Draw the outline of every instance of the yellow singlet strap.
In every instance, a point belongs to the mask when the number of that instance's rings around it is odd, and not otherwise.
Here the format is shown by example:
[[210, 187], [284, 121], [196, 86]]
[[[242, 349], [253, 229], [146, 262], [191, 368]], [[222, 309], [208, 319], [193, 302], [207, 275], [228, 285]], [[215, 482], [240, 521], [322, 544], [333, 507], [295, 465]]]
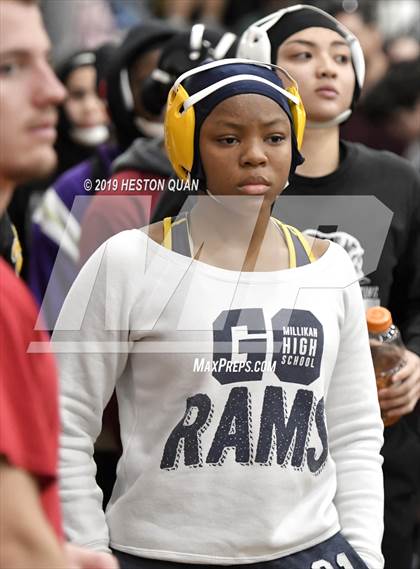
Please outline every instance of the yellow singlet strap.
[[303, 233], [294, 227], [287, 225], [288, 229], [298, 238], [308, 257], [311, 263], [317, 260], [313, 253]]
[[296, 251], [292, 239], [288, 226], [282, 223], [278, 220], [276, 220], [283, 233], [286, 243], [288, 249], [289, 257], [289, 268], [296, 268]]
[[163, 221], [163, 232], [164, 236], [163, 241], [163, 246], [168, 249], [172, 251], [172, 231], [171, 224], [172, 226], [172, 221], [171, 217], [166, 217]]
[[275, 218], [272, 218], [280, 228], [283, 233], [288, 248], [289, 258], [289, 268], [295, 268], [315, 261], [316, 259], [312, 253], [306, 240], [301, 232], [295, 228], [286, 224]]

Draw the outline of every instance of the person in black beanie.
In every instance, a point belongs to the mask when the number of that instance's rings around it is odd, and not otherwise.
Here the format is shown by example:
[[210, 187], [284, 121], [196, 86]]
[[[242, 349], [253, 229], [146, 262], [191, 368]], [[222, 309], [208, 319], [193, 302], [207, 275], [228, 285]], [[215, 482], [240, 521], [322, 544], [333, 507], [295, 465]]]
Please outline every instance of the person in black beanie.
[[60, 80], [65, 86], [67, 90], [65, 99], [59, 107], [59, 118], [57, 128], [57, 139], [54, 146], [57, 154], [57, 163], [55, 169], [45, 178], [29, 181], [24, 185], [17, 188], [8, 209], [11, 220], [16, 228], [22, 246], [23, 262], [21, 275], [26, 281], [28, 278], [29, 260], [31, 252], [30, 221], [32, 214], [42, 195], [58, 176], [77, 164], [94, 156], [98, 147], [109, 138], [109, 122], [104, 103], [99, 96], [99, 90], [107, 69], [107, 63], [115, 48], [112, 44], [104, 44], [92, 50], [80, 50], [68, 56], [55, 66], [55, 70]]
[[[133, 97], [132, 89], [139, 89], [141, 84], [140, 78], [149, 76], [154, 67], [154, 61], [160, 53], [159, 45], [163, 45], [173, 32], [165, 24], [153, 20], [134, 27], [119, 46], [113, 47], [112, 52], [108, 49], [107, 57], [97, 58], [97, 64], [102, 64], [100, 74], [98, 71], [98, 90], [107, 108], [111, 123], [111, 141], [98, 145], [88, 160], [81, 162], [54, 180], [36, 209], [32, 218], [30, 242], [33, 247], [28, 274], [28, 280], [32, 291], [41, 305], [48, 330], [52, 330], [64, 299], [79, 269], [78, 256], [80, 225], [89, 201], [95, 196], [95, 192], [87, 193], [84, 188], [84, 182], [90, 180], [93, 190], [97, 182], [105, 182], [111, 174], [111, 163], [132, 141], [132, 137], [140, 137], [142, 133], [136, 128], [134, 108], [130, 111], [127, 104]], [[65, 233], [70, 218], [75, 230]], [[79, 206], [72, 211], [76, 196], [79, 200]], [[89, 129], [85, 129], [79, 134], [89, 136]], [[68, 64], [64, 72], [69, 73]]]
[[65, 58], [56, 68], [56, 73], [60, 80], [67, 88], [67, 97], [60, 108], [57, 140], [56, 147], [58, 158], [58, 165], [55, 173], [58, 175], [91, 156], [94, 152], [96, 147], [107, 140], [109, 136], [108, 121], [104, 104], [98, 94], [98, 87], [105, 69], [104, 62], [112, 53], [112, 46], [106, 44], [94, 50], [81, 50]]
[[116, 204], [100, 198], [93, 201], [87, 210], [83, 224], [80, 245], [81, 262], [85, 261], [103, 242], [118, 231], [144, 225], [149, 221], [149, 199], [151, 212], [164, 200], [164, 207], [170, 207], [174, 193], [167, 191], [163, 192], [136, 192], [132, 195], [121, 189], [127, 183], [137, 184], [141, 179], [156, 176], [162, 181], [174, 174], [169, 163], [163, 144], [163, 116], [169, 91], [178, 76], [187, 71], [200, 65], [208, 58], [215, 60], [231, 56], [236, 49], [237, 39], [236, 35], [221, 29], [214, 29], [198, 22], [188, 30], [180, 31], [167, 41], [163, 48], [156, 68], [143, 83], [137, 104], [150, 115], [161, 130], [162, 136], [146, 139], [140, 136], [113, 162], [113, 176], [111, 180], [123, 195]]
[[127, 35], [117, 50], [110, 64], [107, 80], [107, 98], [109, 110], [114, 122], [116, 137], [121, 150], [125, 150], [136, 138], [141, 137], [153, 138], [158, 135], [163, 135], [162, 126], [151, 113], [146, 110], [141, 102], [141, 94], [143, 83], [156, 67], [162, 48], [166, 42], [174, 36], [176, 30], [162, 21], [156, 19], [146, 21], [131, 28]]
[[[410, 164], [389, 152], [373, 150], [360, 144], [340, 140], [339, 127], [350, 115], [363, 86], [364, 76], [364, 60], [358, 40], [342, 25], [329, 15], [313, 7], [300, 5], [274, 13], [248, 28], [241, 37], [238, 56], [263, 61], [274, 61], [288, 70], [297, 79], [308, 119], [302, 149], [305, 161], [290, 178], [290, 184], [276, 204], [288, 222], [318, 237], [326, 237], [341, 244], [349, 253], [357, 270], [366, 307], [379, 304], [390, 309], [406, 343], [405, 366], [392, 378], [392, 386], [378, 392], [383, 417], [402, 417], [396, 424], [385, 429], [385, 443], [382, 450], [385, 491], [385, 528], [382, 546], [387, 569], [410, 569], [413, 553], [417, 494], [420, 480], [420, 437], [419, 414], [414, 411], [420, 395], [420, 249], [420, 178]], [[392, 220], [385, 223], [379, 212], [382, 203], [393, 213]], [[365, 206], [367, 196], [375, 196], [378, 200], [373, 214]], [[333, 200], [337, 196], [346, 197], [345, 206], [341, 200], [336, 207]]]

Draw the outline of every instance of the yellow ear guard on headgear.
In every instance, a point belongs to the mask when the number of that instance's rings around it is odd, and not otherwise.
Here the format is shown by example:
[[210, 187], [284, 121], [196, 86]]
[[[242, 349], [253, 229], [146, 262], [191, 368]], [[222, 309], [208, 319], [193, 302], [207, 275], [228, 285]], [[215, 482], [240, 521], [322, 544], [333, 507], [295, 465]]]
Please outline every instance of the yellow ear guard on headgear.
[[[194, 137], [196, 122], [195, 118], [194, 105], [206, 97], [228, 84], [246, 80], [252, 80], [270, 85], [274, 89], [281, 92], [287, 100], [291, 113], [294, 133], [299, 151], [301, 147], [306, 120], [306, 114], [295, 81], [286, 70], [276, 65], [263, 63], [246, 59], [231, 58], [205, 64], [186, 72], [179, 77], [171, 89], [168, 96], [165, 119], [165, 144], [168, 157], [178, 177], [186, 182], [193, 167], [194, 159]], [[245, 73], [227, 77], [191, 95], [186, 90], [181, 83], [190, 76], [219, 66], [242, 63], [248, 65], [254, 65], [272, 68], [281, 72], [283, 84], [290, 83], [285, 89], [262, 77]]]
[[302, 146], [306, 122], [306, 112], [301, 98], [299, 92], [297, 83], [285, 68], [272, 64], [268, 64], [273, 68], [280, 72], [282, 77], [283, 83], [287, 83], [283, 80], [287, 78], [290, 83], [286, 88], [287, 92], [295, 99], [288, 98], [288, 103], [292, 116], [294, 129], [298, 150], [300, 150]]
[[296, 138], [298, 150], [300, 150], [302, 146], [306, 122], [306, 112], [301, 98], [296, 84], [291, 86], [286, 90], [293, 95], [298, 99], [298, 103], [291, 103], [289, 100], [289, 105], [291, 112], [293, 120], [294, 130]]
[[188, 100], [189, 96], [187, 92], [182, 85], [178, 85], [177, 89], [172, 88], [168, 95], [167, 105], [164, 125], [166, 150], [169, 158], [177, 175], [181, 180], [186, 181], [193, 165], [194, 153], [194, 141], [195, 119], [194, 109], [192, 106], [184, 111], [184, 103]]

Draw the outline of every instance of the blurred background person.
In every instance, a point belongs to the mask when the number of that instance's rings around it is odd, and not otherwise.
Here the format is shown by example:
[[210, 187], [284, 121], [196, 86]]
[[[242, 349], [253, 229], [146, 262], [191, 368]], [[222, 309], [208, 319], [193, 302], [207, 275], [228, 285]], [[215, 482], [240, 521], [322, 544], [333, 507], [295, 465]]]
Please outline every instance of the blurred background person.
[[36, 207], [45, 191], [59, 175], [76, 164], [94, 155], [97, 147], [109, 138], [109, 121], [103, 100], [99, 97], [98, 90], [104, 75], [108, 59], [113, 47], [107, 44], [92, 51], [81, 51], [66, 57], [56, 68], [56, 72], [66, 88], [66, 97], [59, 109], [59, 119], [55, 149], [57, 153], [57, 165], [53, 172], [43, 179], [32, 181], [17, 189], [9, 206], [8, 210], [12, 221], [16, 228], [22, 245], [23, 255], [22, 278], [28, 279], [29, 260], [31, 251], [30, 225], [32, 213]]
[[[161, 126], [139, 101], [144, 83], [155, 68], [162, 49], [176, 31], [162, 21], [148, 20], [131, 28], [124, 39], [114, 50], [108, 61], [100, 92], [104, 96], [111, 124], [111, 141], [100, 145], [91, 157], [63, 173], [50, 187], [33, 215], [31, 232], [32, 244], [29, 280], [30, 286], [39, 303], [47, 330], [53, 329], [63, 302], [82, 264], [80, 257], [80, 240], [82, 223], [90, 202], [100, 201], [101, 192], [94, 191], [111, 176], [111, 162], [135, 140], [148, 141], [153, 144], [156, 126], [161, 133]], [[113, 399], [104, 418], [105, 428], [96, 445], [95, 459], [98, 466], [97, 479], [104, 496], [104, 505], [108, 501], [114, 482], [116, 464], [119, 458], [118, 433], [118, 423], [114, 418], [117, 412]]]
[[397, 63], [404, 61], [409, 61], [420, 57], [420, 41], [413, 35], [399, 35], [386, 41], [384, 47], [387, 56], [390, 64]]
[[107, 97], [109, 112], [113, 118], [117, 139], [121, 151], [127, 149], [136, 138], [141, 137], [153, 138], [163, 133], [162, 124], [150, 113], [143, 107], [140, 95], [145, 81], [155, 69], [163, 47], [168, 40], [175, 34], [176, 29], [164, 21], [157, 19], [150, 19], [143, 22], [130, 29], [121, 44], [110, 66], [107, 84]]
[[371, 121], [374, 126], [381, 125], [388, 135], [398, 141], [402, 147], [401, 155], [411, 161], [420, 173], [420, 56], [419, 58], [396, 63], [390, 67], [387, 73], [370, 91], [363, 102], [364, 115]]
[[360, 43], [364, 54], [366, 70], [362, 96], [369, 91], [372, 86], [384, 75], [388, 67], [388, 59], [384, 50], [384, 43], [385, 39], [382, 31], [378, 24], [376, 16], [376, 3], [363, 1], [357, 2], [353, 5], [358, 8], [351, 11], [346, 9], [346, 2], [334, 0], [326, 4], [326, 10], [351, 31], [358, 39]]
[[[379, 0], [371, 3], [375, 5], [376, 13], [376, 17], [378, 24], [386, 38], [395, 37], [405, 35], [413, 35], [419, 39], [420, 37], [420, 3], [416, 0]], [[370, 0], [362, 0], [366, 3]]]
[[[408, 162], [393, 154], [372, 149], [358, 143], [348, 142], [340, 137], [339, 125], [348, 118], [359, 98], [363, 87], [364, 63], [357, 40], [341, 23], [309, 7], [273, 14], [271, 21], [259, 22], [247, 30], [240, 40], [238, 55], [273, 62], [286, 68], [298, 82], [307, 117], [302, 149], [305, 161], [289, 179], [290, 183], [274, 206], [274, 213], [281, 211], [283, 219], [313, 236], [323, 237], [341, 244], [351, 256], [359, 276], [365, 307], [381, 305], [389, 308], [399, 326], [407, 346], [404, 356], [404, 365], [394, 377], [393, 386], [378, 392], [383, 417], [401, 416], [399, 421], [385, 429], [385, 442], [382, 450], [385, 491], [385, 531], [382, 545], [387, 569], [410, 569], [415, 545], [416, 496], [420, 489], [420, 458], [419, 417], [414, 410], [420, 395], [420, 239], [420, 177]], [[374, 196], [394, 214], [376, 265], [365, 275], [360, 269], [368, 264], [372, 246], [380, 232], [382, 222], [378, 214], [362, 222], [359, 203], [363, 203], [363, 196]], [[333, 203], [336, 197], [361, 197], [346, 203], [344, 213]], [[303, 200], [285, 201], [286, 197], [304, 196]], [[304, 201], [313, 198], [310, 208]], [[368, 224], [371, 234], [364, 233]]]
[[199, 21], [211, 25], [222, 25], [226, 2], [225, 0], [161, 0], [159, 3], [159, 13], [163, 18], [176, 25], [187, 27], [193, 23]]
[[127, 30], [138, 24], [148, 20], [153, 17], [151, 2], [144, 1], [122, 0], [108, 0], [108, 3], [113, 15], [115, 24], [119, 30]]
[[74, 54], [57, 66], [57, 74], [67, 90], [67, 96], [60, 110], [59, 129], [59, 135], [56, 146], [59, 159], [59, 163], [56, 175], [84, 159], [94, 152], [95, 147], [107, 140], [109, 136], [109, 122], [104, 101], [100, 96], [98, 92], [100, 84], [105, 76], [109, 59], [112, 55], [113, 49], [112, 45], [107, 44], [94, 51], [82, 51]]
[[[52, 330], [62, 303], [77, 273], [79, 224], [90, 196], [85, 192], [86, 180], [102, 179], [108, 177], [111, 163], [118, 153], [117, 145], [109, 138], [111, 130], [110, 118], [106, 110], [106, 101], [98, 93], [106, 94], [106, 76], [110, 60], [118, 47], [110, 45], [100, 49], [105, 56], [97, 73], [91, 65], [78, 66], [71, 72], [68, 67], [76, 61], [89, 61], [92, 54], [87, 51], [67, 59], [62, 73], [67, 77], [67, 98], [60, 112], [59, 126], [64, 134], [62, 140], [56, 146], [61, 148], [66, 160], [71, 166], [63, 172], [53, 181], [40, 200], [32, 215], [32, 222], [29, 230], [31, 247], [29, 258], [29, 285], [42, 310], [43, 317], [48, 329]], [[77, 209], [72, 211], [75, 196], [84, 194], [87, 200], [81, 200]], [[47, 298], [43, 301], [48, 285], [50, 289]], [[55, 277], [50, 280], [53, 269]]]
[[[70, 544], [64, 544], [58, 488], [57, 460], [60, 425], [57, 396], [57, 376], [52, 355], [47, 352], [28, 352], [31, 342], [47, 343], [48, 339], [42, 332], [34, 329], [37, 311], [34, 301], [24, 284], [7, 265], [4, 260], [0, 258], [0, 294], [1, 302], [0, 335], [2, 356], [0, 360], [1, 394], [0, 433], [0, 514], [1, 523], [0, 566], [9, 569], [33, 568], [56, 569], [117, 569], [118, 563], [111, 556], [98, 552], [76, 549]], [[56, 158], [53, 145], [56, 134], [57, 113], [56, 108], [65, 96], [65, 90], [55, 76], [48, 62], [49, 42], [36, 1], [28, 0], [2, 0], [0, 6], [0, 28], [2, 32], [0, 47], [0, 216], [4, 211], [17, 184], [25, 180], [43, 176], [54, 167]]]
[[[84, 49], [93, 50], [99, 45], [118, 39], [118, 23], [108, 0], [74, 0], [70, 2], [57, 2], [49, 0], [40, 0], [40, 5], [47, 30], [52, 42], [52, 56], [54, 62], [61, 60], [70, 53]], [[137, 0], [133, 0], [136, 5]]]
[[[31, 289], [39, 302], [48, 331], [52, 330], [65, 297], [78, 272], [79, 266], [79, 245], [82, 221], [90, 201], [97, 193], [96, 188], [111, 175], [111, 163], [136, 137], [149, 137], [148, 128], [150, 124], [147, 113], [141, 108], [130, 104], [135, 92], [141, 92], [143, 82], [154, 69], [161, 47], [175, 32], [159, 21], [152, 20], [134, 27], [128, 34], [125, 40], [110, 53], [102, 75], [102, 92], [107, 99], [100, 102], [103, 108], [107, 107], [112, 126], [112, 141], [99, 145], [89, 159], [68, 170], [52, 183], [33, 215], [31, 232], [32, 250], [30, 261], [29, 281]], [[77, 205], [73, 206], [78, 195]], [[82, 109], [76, 109], [82, 115]]]
[[312, 4], [321, 6], [355, 34], [361, 44], [366, 64], [366, 76], [361, 95], [361, 101], [348, 121], [341, 125], [341, 136], [347, 140], [362, 143], [373, 148], [392, 151], [400, 155], [404, 154], [405, 141], [385, 127], [382, 121], [373, 121], [366, 115], [363, 102], [370, 92], [386, 75], [390, 66], [397, 61], [416, 58], [419, 53], [419, 28], [416, 15], [420, 4], [415, 0], [404, 0], [397, 2], [390, 0], [373, 2], [366, 0], [321, 0]]
[[[141, 100], [137, 102], [161, 127], [155, 138], [137, 138], [132, 144], [113, 164], [113, 176], [111, 181], [122, 195], [117, 198], [114, 191], [101, 193], [90, 203], [83, 221], [80, 245], [80, 254], [82, 263], [107, 239], [116, 233], [125, 229], [137, 228], [148, 224], [152, 213], [162, 197], [162, 191], [157, 191], [144, 186], [151, 180], [166, 181], [173, 173], [163, 145], [163, 120], [167, 96], [172, 85], [181, 74], [201, 64], [207, 59], [219, 59], [235, 55], [237, 35], [221, 29], [214, 29], [198, 22], [188, 30], [178, 32], [167, 43], [163, 49], [156, 68], [146, 80], [137, 96]], [[127, 184], [141, 189], [134, 192], [126, 192]]]
[[80, 51], [64, 59], [56, 68], [57, 75], [67, 90], [67, 96], [60, 108], [60, 114], [56, 147], [58, 158], [58, 166], [54, 174], [58, 175], [76, 164], [92, 155], [98, 145], [103, 143], [109, 138], [109, 121], [104, 102], [98, 94], [98, 86], [104, 75], [108, 59], [111, 55], [112, 48], [107, 45], [93, 51]]

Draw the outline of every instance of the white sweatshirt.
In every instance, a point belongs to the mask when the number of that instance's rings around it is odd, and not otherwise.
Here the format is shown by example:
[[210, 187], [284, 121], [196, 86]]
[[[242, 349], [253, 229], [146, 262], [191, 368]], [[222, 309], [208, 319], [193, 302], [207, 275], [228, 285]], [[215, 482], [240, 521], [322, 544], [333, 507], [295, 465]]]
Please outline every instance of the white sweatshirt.
[[[112, 548], [138, 556], [183, 562], [227, 565], [263, 561], [285, 556], [320, 543], [340, 530], [371, 569], [384, 567], [380, 547], [383, 528], [383, 486], [381, 464], [382, 428], [360, 289], [346, 251], [332, 242], [323, 257], [304, 267], [271, 272], [243, 273], [217, 268], [164, 249], [138, 230], [121, 232], [104, 244], [84, 266], [65, 303], [52, 341], [59, 358], [63, 427], [60, 474], [65, 531], [70, 540], [98, 550]], [[116, 385], [124, 453], [118, 465], [116, 485], [105, 516], [101, 508], [101, 493], [96, 484], [92, 446], [101, 429], [101, 416]]]

